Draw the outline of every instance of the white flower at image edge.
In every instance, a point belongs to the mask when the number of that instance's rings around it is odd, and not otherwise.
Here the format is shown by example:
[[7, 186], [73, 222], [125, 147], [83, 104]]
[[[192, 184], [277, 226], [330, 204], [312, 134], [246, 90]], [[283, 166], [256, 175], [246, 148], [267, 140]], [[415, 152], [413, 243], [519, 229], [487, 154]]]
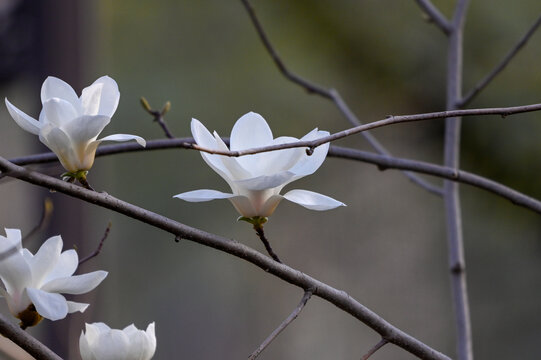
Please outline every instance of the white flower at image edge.
[[80, 353], [83, 360], [147, 360], [151, 359], [155, 352], [156, 346], [155, 327], [154, 323], [149, 324], [146, 331], [138, 330], [133, 324], [128, 326], [122, 330], [112, 329], [104, 323], [94, 323], [92, 324], [85, 324], [86, 332], [82, 332], [79, 341]]
[[110, 121], [118, 106], [120, 94], [116, 82], [108, 76], [101, 77], [88, 87], [84, 88], [79, 98], [70, 85], [60, 79], [50, 76], [44, 82], [41, 89], [41, 100], [43, 107], [40, 113], [38, 121], [23, 112], [9, 102], [6, 97], [5, 102], [10, 114], [19, 126], [32, 134], [39, 135], [40, 141], [56, 154], [65, 169], [69, 172], [87, 171], [92, 167], [98, 145], [103, 141], [122, 141], [135, 140], [142, 146], [146, 145], [145, 140], [139, 136], [124, 134], [110, 135], [98, 140], [97, 137]]
[[35, 255], [21, 245], [21, 231], [17, 229], [5, 229], [6, 237], [0, 235], [0, 254], [3, 254], [0, 263], [0, 278], [5, 288], [0, 287], [0, 294], [6, 299], [10, 311], [13, 315], [21, 320], [21, 328], [36, 325], [42, 317], [52, 320], [58, 320], [64, 318], [69, 313], [77, 311], [84, 312], [89, 304], [67, 301], [61, 293], [72, 294], [82, 294], [90, 291], [100, 284], [107, 275], [106, 271], [97, 271], [81, 275], [73, 275], [78, 265], [78, 256], [75, 250], [62, 251], [63, 242], [60, 236], [54, 236], [45, 241]]
[[[240, 214], [246, 218], [270, 216], [283, 198], [312, 210], [329, 210], [345, 204], [321, 194], [305, 190], [291, 190], [283, 195], [279, 195], [283, 187], [291, 182], [313, 173], [321, 166], [328, 152], [329, 143], [316, 147], [311, 157], [307, 155], [304, 148], [292, 148], [237, 157], [230, 157], [200, 152], [206, 163], [226, 181], [233, 193], [227, 193], [207, 189], [191, 191], [179, 194], [174, 197], [187, 201], [194, 202], [208, 201], [215, 199], [229, 199]], [[279, 137], [275, 139], [266, 121], [258, 114], [251, 112], [241, 117], [235, 124], [232, 130], [230, 140], [230, 150], [234, 151], [299, 141], [299, 139], [292, 137]], [[192, 119], [191, 128], [192, 134], [198, 145], [208, 149], [228, 151], [229, 149], [216, 132], [212, 135], [200, 121]], [[325, 131], [320, 131], [316, 128], [300, 139], [302, 141], [312, 141], [330, 134]]]

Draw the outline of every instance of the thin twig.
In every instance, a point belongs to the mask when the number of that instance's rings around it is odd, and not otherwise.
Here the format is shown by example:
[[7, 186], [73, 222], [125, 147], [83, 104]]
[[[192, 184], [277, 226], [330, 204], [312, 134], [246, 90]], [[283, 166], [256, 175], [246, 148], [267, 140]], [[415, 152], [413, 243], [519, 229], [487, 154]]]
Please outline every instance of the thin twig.
[[94, 252], [79, 260], [78, 264], [80, 265], [93, 258], [97, 256], [101, 252], [103, 245], [109, 234], [112, 224], [110, 221], [97, 247], [94, 251]]
[[82, 200], [111, 210], [188, 240], [223, 251], [253, 264], [266, 272], [302, 289], [315, 289], [313, 294], [333, 304], [365, 324], [390, 342], [422, 359], [451, 360], [447, 356], [437, 351], [394, 326], [344, 292], [328, 285], [284, 264], [281, 264], [241, 243], [191, 227], [121, 200], [105, 193], [94, 192], [49, 176], [28, 170], [12, 163], [0, 156], [0, 171], [6, 171], [9, 176], [39, 186], [57, 191]]
[[305, 291], [305, 292], [300, 302], [290, 315], [272, 332], [254, 352], [252, 352], [248, 358], [249, 360], [253, 360], [257, 358], [264, 349], [285, 329], [290, 323], [294, 321], [303, 309], [308, 301], [311, 297], [313, 293], [313, 289], [309, 289]]
[[372, 347], [366, 354], [362, 356], [361, 360], [366, 360], [370, 358], [371, 356], [372, 355], [382, 347], [388, 343], [388, 342], [386, 339], [382, 338], [379, 342]]
[[171, 107], [171, 103], [168, 101], [165, 103], [161, 110], [157, 110], [153, 109], [145, 98], [141, 96], [140, 101], [142, 106], [149, 114], [153, 116], [154, 120], [153, 121], [157, 122], [164, 132], [165, 136], [170, 139], [174, 139], [175, 138], [168, 128], [166, 122], [165, 124], [164, 118], [165, 114], [169, 111]]
[[447, 35], [451, 34], [452, 27], [448, 19], [440, 12], [438, 8], [433, 5], [430, 0], [415, 0], [418, 4], [424, 11], [432, 22], [436, 25]]
[[506, 55], [497, 66], [478, 83], [472, 88], [468, 94], [463, 97], [460, 101], [458, 101], [457, 107], [461, 108], [465, 106], [471, 102], [485, 87], [489, 85], [496, 76], [503, 71], [512, 59], [518, 54], [520, 50], [524, 47], [531, 37], [541, 25], [541, 17], [540, 15], [534, 23], [517, 43]]
[[257, 225], [255, 223], [253, 227], [264, 246], [268, 254], [276, 261], [280, 263], [282, 263], [282, 262], [277, 255], [273, 250], [271, 246], [264, 233], [263, 226], [264, 225]]
[[[541, 202], [515, 190], [497, 182], [475, 174], [460, 170], [416, 160], [399, 158], [381, 155], [370, 152], [336, 146], [330, 146], [328, 157], [336, 157], [375, 164], [380, 170], [393, 169], [405, 170], [422, 173], [470, 185], [490, 192], [510, 201], [514, 204], [541, 214]], [[194, 141], [191, 137], [179, 139], [169, 139], [149, 140], [145, 149], [134, 143], [114, 144], [101, 146], [97, 152], [96, 156], [107, 156], [121, 153], [184, 148], [190, 149]], [[12, 164], [24, 165], [53, 162], [58, 160], [54, 153], [50, 153], [31, 155], [10, 160]], [[226, 144], [229, 139], [225, 138]]]
[[[50, 198], [46, 197], [43, 202], [43, 208], [40, 220], [38, 224], [30, 231], [23, 237], [22, 241], [23, 243], [34, 235], [39, 232], [43, 229], [47, 227], [50, 222], [54, 208], [52, 200]], [[1, 256], [4, 254], [0, 254], [0, 259], [4, 257]]]
[[[465, 267], [465, 263], [461, 209], [459, 191], [457, 182], [446, 180], [444, 184], [444, 199], [447, 229], [447, 240], [448, 244], [453, 306], [455, 310], [455, 319], [457, 335], [457, 352], [459, 360], [473, 360], [471, 325]], [[463, 31], [467, 8], [470, 0], [458, 0], [452, 22], [452, 31], [449, 37], [447, 64], [447, 97], [446, 105], [448, 110], [455, 110], [457, 102], [461, 99], [463, 71], [462, 67], [463, 53]], [[444, 149], [444, 165], [459, 170], [461, 121], [461, 117], [451, 117], [446, 119]]]
[[45, 360], [62, 360], [62, 358], [60, 357], [47, 347], [29, 334], [12, 323], [2, 315], [0, 313], [0, 334], [8, 338], [36, 359]]
[[[241, 0], [259, 36], [261, 41], [281, 73], [289, 80], [305, 89], [309, 93], [316, 94], [332, 101], [343, 115], [352, 125], [357, 126], [361, 123], [342, 98], [337, 90], [333, 89], [327, 89], [321, 86], [307, 80], [290, 71], [280, 57], [270, 41], [249, 0]], [[367, 131], [362, 133], [363, 136], [375, 150], [384, 155], [390, 155], [390, 152], [373, 136]], [[432, 193], [442, 196], [442, 191], [426, 183], [422, 179], [411, 173], [404, 174], [418, 185]]]

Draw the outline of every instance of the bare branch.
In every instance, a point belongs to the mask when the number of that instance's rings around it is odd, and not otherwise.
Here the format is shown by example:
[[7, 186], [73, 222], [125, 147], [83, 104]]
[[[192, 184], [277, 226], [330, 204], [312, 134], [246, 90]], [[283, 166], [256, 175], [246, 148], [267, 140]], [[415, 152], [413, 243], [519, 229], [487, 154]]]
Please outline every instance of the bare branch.
[[366, 360], [370, 358], [371, 356], [372, 355], [382, 347], [388, 343], [388, 342], [386, 339], [382, 338], [379, 342], [370, 349], [361, 359], [362, 360]]
[[461, 108], [465, 106], [471, 102], [485, 87], [489, 85], [496, 76], [503, 71], [512, 59], [518, 54], [520, 50], [524, 47], [531, 37], [541, 25], [541, 16], [539, 16], [532, 26], [528, 30], [518, 42], [506, 55], [496, 67], [478, 83], [474, 87], [473, 89], [458, 102], [457, 107]]
[[290, 315], [272, 332], [254, 352], [250, 355], [248, 359], [252, 360], [256, 359], [265, 348], [286, 328], [290, 323], [294, 321], [303, 309], [308, 301], [311, 297], [314, 289], [309, 289], [305, 291], [305, 292], [300, 302]]
[[[304, 88], [307, 92], [319, 95], [332, 101], [348, 121], [354, 126], [360, 125], [361, 123], [342, 98], [337, 90], [333, 89], [327, 89], [321, 86], [308, 81], [292, 72], [287, 68], [270, 41], [253, 8], [248, 0], [241, 0], [248, 13], [253, 24], [264, 46], [281, 73], [288, 79], [294, 83]], [[418, 185], [424, 188], [430, 192], [438, 195], [442, 195], [442, 190], [428, 184], [414, 174], [410, 173], [404, 174]], [[363, 136], [375, 150], [384, 155], [390, 155], [389, 151], [368, 132], [363, 132]]]
[[[509, 200], [514, 204], [541, 214], [541, 202], [504, 185], [497, 182], [472, 173], [451, 168], [415, 160], [392, 157], [359, 150], [335, 146], [330, 146], [328, 157], [336, 157], [365, 162], [373, 164], [382, 170], [389, 168], [417, 172], [467, 184], [490, 192]], [[134, 143], [129, 143], [105, 145], [98, 149], [97, 156], [103, 156], [129, 152], [135, 152], [182, 148], [191, 148], [193, 138], [184, 138], [182, 139], [171, 139], [149, 140], [145, 149]], [[10, 160], [13, 164], [24, 165], [57, 161], [56, 155], [52, 153], [43, 153]], [[223, 138], [227, 142], [228, 138]]]
[[79, 260], [78, 264], [80, 265], [93, 258], [97, 256], [101, 252], [103, 245], [109, 234], [112, 224], [110, 221], [97, 247], [94, 252]]
[[432, 4], [430, 0], [415, 0], [422, 9], [427, 15], [432, 22], [436, 25], [447, 35], [451, 34], [452, 28], [450, 22], [446, 18], [439, 10], [439, 9]]
[[171, 103], [168, 101], [165, 103], [161, 110], [157, 110], [153, 109], [145, 98], [141, 96], [140, 101], [142, 106], [148, 113], [154, 117], [154, 121], [158, 123], [164, 132], [165, 136], [170, 139], [175, 138], [168, 128], [166, 122], [165, 124], [164, 118], [165, 114], [169, 111], [171, 107]]
[[[43, 202], [43, 208], [40, 220], [38, 224], [29, 232], [23, 237], [22, 242], [30, 238], [37, 233], [43, 229], [47, 227], [50, 222], [51, 218], [54, 208], [52, 200], [50, 198], [46, 197]], [[0, 254], [0, 259], [3, 258], [3, 254]]]
[[263, 226], [258, 226], [254, 224], [254, 229], [262, 242], [268, 254], [276, 261], [280, 263], [282, 263], [282, 262], [277, 255], [273, 250], [269, 242], [264, 233]]
[[[444, 200], [446, 215], [447, 235], [452, 293], [452, 298], [455, 311], [455, 319], [457, 334], [457, 350], [459, 360], [473, 360], [470, 311], [467, 290], [461, 209], [459, 191], [457, 182], [446, 180], [444, 184]], [[446, 102], [447, 110], [455, 110], [457, 103], [462, 95], [462, 83], [463, 71], [462, 67], [463, 53], [463, 31], [467, 8], [470, 0], [458, 0], [452, 22], [452, 30], [449, 36], [447, 63], [447, 97]], [[450, 117], [446, 119], [444, 142], [444, 166], [459, 170], [461, 121], [461, 117]]]
[[47, 347], [29, 334], [12, 323], [2, 315], [0, 313], [0, 334], [8, 338], [36, 359], [51, 360], [62, 360], [62, 358], [60, 357]]
[[247, 246], [235, 241], [194, 228], [126, 202], [105, 193], [94, 192], [43, 174], [31, 171], [11, 163], [0, 156], [0, 170], [10, 176], [35, 185], [55, 190], [98, 206], [106, 208], [188, 240], [220, 250], [247, 261], [269, 273], [295, 286], [305, 289], [315, 289], [313, 294], [331, 303], [351, 315], [371, 328], [392, 343], [422, 359], [451, 360], [447, 356], [435, 350], [389, 323], [354, 299], [349, 295], [284, 264], [279, 263]]

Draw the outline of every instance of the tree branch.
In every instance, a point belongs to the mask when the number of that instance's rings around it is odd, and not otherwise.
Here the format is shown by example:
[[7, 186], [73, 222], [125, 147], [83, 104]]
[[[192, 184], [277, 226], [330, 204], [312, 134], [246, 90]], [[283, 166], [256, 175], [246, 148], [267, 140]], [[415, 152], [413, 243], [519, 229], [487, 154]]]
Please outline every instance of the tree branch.
[[[241, 0], [259, 36], [261, 41], [277, 67], [284, 77], [289, 80], [305, 89], [309, 93], [316, 94], [332, 101], [348, 121], [354, 126], [360, 125], [361, 123], [342, 98], [337, 90], [333, 89], [327, 89], [319, 85], [312, 83], [290, 71], [280, 57], [270, 41], [252, 6], [248, 0]], [[442, 190], [431, 185], [425, 182], [414, 174], [410, 173], [405, 173], [405, 175], [418, 185], [430, 192], [438, 195], [442, 195]], [[375, 150], [384, 155], [391, 155], [389, 151], [373, 136], [368, 132], [364, 132], [363, 136]]]
[[94, 252], [79, 260], [78, 265], [80, 265], [91, 259], [95, 257], [101, 252], [103, 245], [109, 234], [112, 224], [110, 221], [97, 247]]
[[448, 19], [432, 4], [430, 0], [415, 0], [417, 3], [427, 15], [431, 21], [441, 29], [446, 35], [450, 35], [451, 31], [452, 31], [452, 27]]
[[[455, 311], [455, 317], [457, 337], [458, 360], [473, 360], [470, 312], [469, 309], [465, 268], [462, 222], [460, 200], [457, 182], [446, 180], [444, 184], [444, 201], [446, 213], [447, 235], [452, 293], [452, 298]], [[452, 22], [452, 30], [449, 37], [447, 61], [447, 110], [455, 110], [457, 103], [461, 97], [463, 71], [462, 67], [463, 53], [463, 30], [467, 8], [470, 0], [458, 0]], [[460, 154], [461, 117], [450, 117], [446, 119], [445, 128], [444, 153], [444, 165], [458, 171]]]
[[471, 102], [485, 87], [489, 85], [496, 76], [504, 70], [509, 63], [527, 43], [531, 37], [541, 25], [541, 16], [539, 16], [532, 26], [528, 30], [518, 42], [506, 55], [502, 60], [495, 68], [470, 90], [471, 91], [458, 102], [457, 107], [461, 108], [465, 106]]
[[296, 319], [312, 295], [313, 289], [309, 289], [305, 291], [305, 292], [300, 302], [290, 315], [271, 333], [255, 351], [251, 353], [248, 360], [253, 360], [257, 358], [262, 351], [292, 322]]
[[382, 338], [379, 342], [370, 349], [361, 359], [362, 360], [366, 360], [370, 358], [371, 356], [372, 355], [382, 347], [388, 343], [388, 342], [386, 339]]
[[0, 313], [0, 334], [8, 338], [36, 359], [45, 360], [62, 360], [62, 358], [60, 357], [47, 347], [29, 334], [12, 323], [2, 315]]
[[247, 261], [269, 273], [289, 283], [305, 290], [310, 289], [315, 289], [313, 294], [333, 304], [362, 322], [392, 343], [422, 359], [451, 360], [447, 356], [437, 351], [392, 325], [364, 306], [347, 294], [286, 265], [279, 263], [247, 246], [235, 241], [188, 226], [116, 198], [108, 194], [91, 191], [46, 175], [31, 171], [11, 163], [0, 156], [0, 171], [4, 172], [9, 176], [42, 187], [55, 190], [90, 203], [106, 208], [168, 232], [183, 239], [190, 240], [220, 250]]
[[[522, 193], [497, 182], [472, 173], [443, 166], [415, 160], [392, 157], [344, 147], [330, 146], [328, 156], [364, 162], [376, 165], [382, 170], [388, 169], [397, 169], [422, 173], [470, 185], [490, 192], [500, 196], [510, 201], [514, 204], [541, 214], [541, 202]], [[99, 148], [96, 155], [103, 156], [129, 152], [143, 152], [157, 150], [184, 148], [191, 148], [192, 138], [183, 138], [181, 139], [170, 139], [149, 140], [145, 149], [141, 147], [136, 143], [129, 143], [104, 145]], [[50, 152], [11, 159], [10, 162], [19, 165], [24, 165], [46, 163], [57, 161], [55, 153]]]

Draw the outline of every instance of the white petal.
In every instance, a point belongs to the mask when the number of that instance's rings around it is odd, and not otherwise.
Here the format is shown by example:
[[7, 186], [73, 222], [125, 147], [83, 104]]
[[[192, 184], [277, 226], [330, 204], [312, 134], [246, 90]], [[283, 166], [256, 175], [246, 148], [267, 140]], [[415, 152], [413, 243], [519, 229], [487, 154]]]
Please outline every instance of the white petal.
[[116, 110], [119, 102], [120, 93], [119, 92], [117, 82], [108, 76], [103, 76], [98, 79], [91, 85], [82, 90], [81, 101], [84, 114], [89, 115], [104, 115], [110, 117], [112, 117]]
[[21, 245], [21, 234], [19, 229], [5, 229], [7, 237], [0, 236], [0, 254], [15, 249], [16, 251], [9, 256], [0, 261], [0, 278], [4, 285], [6, 292], [5, 296], [9, 294], [10, 309], [17, 313], [21, 311], [26, 307], [24, 301], [24, 290], [32, 281], [32, 275], [30, 267], [25, 260], [22, 254], [18, 249]]
[[67, 134], [60, 129], [51, 124], [48, 124], [41, 129], [39, 137], [41, 142], [57, 155], [58, 158], [66, 170], [74, 172], [82, 169], [79, 159], [74, 152], [71, 145], [71, 141]]
[[225, 199], [237, 196], [229, 193], [224, 193], [219, 191], [207, 189], [200, 189], [202, 190], [197, 190], [186, 192], [174, 196], [172, 197], [176, 198], [191, 202], [201, 202], [210, 201], [216, 199]]
[[146, 146], [146, 142], [142, 137], [134, 135], [126, 134], [115, 134], [113, 135], [109, 135], [104, 138], [97, 140], [98, 142], [107, 141], [115, 141], [120, 142], [125, 141], [134, 140], [140, 145], [144, 147]]
[[75, 119], [81, 115], [74, 107], [71, 103], [65, 100], [57, 98], [53, 98], [46, 101], [43, 105], [43, 111], [46, 119], [48, 123], [54, 124], [57, 126], [62, 126]]
[[231, 133], [230, 144], [230, 148], [235, 151], [268, 145], [273, 139], [273, 135], [271, 130], [267, 123], [261, 115], [253, 112], [249, 112], [238, 119], [233, 128]]
[[272, 195], [272, 196], [267, 199], [267, 200], [259, 210], [257, 216], [268, 217], [273, 213], [280, 202], [283, 198], [283, 196], [279, 195]]
[[[328, 152], [329, 147], [329, 143], [326, 143], [319, 146], [314, 150], [313, 154], [309, 156], [305, 153], [300, 161], [294, 166], [289, 170], [296, 174], [295, 180], [310, 174], [314, 173], [322, 164], [325, 159]], [[302, 138], [301, 137], [301, 141], [311, 141], [329, 135], [329, 132], [325, 131], [319, 131], [315, 129], [309, 133]]]
[[98, 360], [93, 354], [90, 347], [88, 333], [89, 333], [88, 326], [90, 324], [85, 324], [87, 325], [86, 330], [87, 337], [82, 330], [79, 340], [79, 345], [80, 353], [82, 360]]
[[[206, 128], [203, 124], [196, 119], [192, 119], [191, 124], [191, 129], [192, 135], [199, 146], [209, 149], [217, 150], [218, 146], [214, 137]], [[225, 180], [229, 183], [230, 179], [234, 177], [227, 168], [222, 161], [221, 156], [209, 154], [204, 152], [200, 152], [201, 155], [206, 163]]]
[[288, 200], [294, 202], [302, 206], [312, 210], [316, 210], [320, 211], [332, 209], [341, 206], [346, 206], [345, 204], [329, 197], [315, 192], [304, 190], [292, 190], [282, 196]]
[[108, 273], [100, 270], [101, 271], [95, 271], [90, 273], [62, 278], [54, 279], [42, 286], [41, 289], [45, 291], [70, 294], [82, 294], [91, 291], [96, 287], [104, 280]]
[[89, 304], [76, 302], [71, 301], [67, 301], [68, 309], [68, 313], [81, 312], [81, 313], [85, 311], [88, 308]]
[[[239, 160], [245, 157], [236, 158], [227, 156], [219, 156], [218, 159], [220, 160], [227, 170], [228, 176], [231, 176], [231, 178], [224, 179], [230, 184], [230, 180], [235, 180], [248, 178], [253, 177], [250, 171], [246, 169], [240, 164]], [[224, 151], [229, 151], [229, 149], [220, 137], [217, 132], [214, 132], [214, 137], [216, 142], [216, 146], [217, 150]]]
[[72, 142], [72, 146], [76, 147], [81, 146], [86, 147], [89, 141], [94, 141], [104, 128], [110, 121], [110, 117], [98, 115], [96, 116], [85, 115], [73, 119], [69, 122], [62, 126], [62, 130], [69, 136]]
[[39, 131], [42, 126], [39, 121], [36, 120], [20, 110], [13, 105], [5, 97], [5, 103], [8, 110], [11, 116], [20, 127], [25, 130], [33, 134], [38, 135]]
[[77, 95], [71, 86], [62, 80], [55, 77], [49, 76], [42, 85], [41, 92], [41, 98], [42, 104], [53, 98], [57, 98], [62, 99], [72, 104], [72, 106], [76, 109], [78, 113], [81, 113], [81, 107], [79, 99]]
[[120, 330], [116, 329], [112, 329], [107, 332], [101, 332], [97, 340], [92, 348], [92, 350], [96, 358], [100, 360], [132, 360], [127, 357], [129, 350], [129, 340], [126, 334], [125, 334]]
[[[123, 332], [128, 336], [130, 343], [129, 348], [129, 352], [127, 355], [127, 359], [140, 360], [147, 360], [151, 358], [155, 351], [156, 344], [155, 339], [153, 332], [154, 329], [152, 324], [148, 326], [153, 328], [151, 329], [147, 329], [148, 333], [142, 330], [138, 330], [133, 324], [123, 329]], [[149, 335], [150, 333], [153, 338], [153, 340]]]
[[55, 236], [48, 239], [40, 248], [33, 258], [28, 260], [32, 272], [33, 286], [37, 288], [40, 288], [44, 280], [47, 276], [49, 272], [53, 270], [60, 256], [63, 244], [60, 236]]
[[29, 297], [35, 307], [37, 312], [42, 316], [48, 319], [53, 321], [65, 318], [68, 312], [68, 306], [66, 300], [62, 295], [55, 293], [50, 293], [37, 289], [31, 288], [27, 288], [26, 290]]
[[261, 176], [249, 179], [244, 180], [234, 181], [233, 184], [239, 188], [250, 190], [260, 190], [271, 189], [275, 188], [280, 187], [280, 189], [286, 184], [291, 181], [295, 174], [288, 172], [281, 172], [276, 174], [268, 176]]
[[47, 275], [44, 279], [44, 282], [48, 282], [53, 279], [67, 277], [72, 275], [75, 271], [78, 265], [78, 256], [76, 250], [71, 249], [61, 253], [54, 267]]

